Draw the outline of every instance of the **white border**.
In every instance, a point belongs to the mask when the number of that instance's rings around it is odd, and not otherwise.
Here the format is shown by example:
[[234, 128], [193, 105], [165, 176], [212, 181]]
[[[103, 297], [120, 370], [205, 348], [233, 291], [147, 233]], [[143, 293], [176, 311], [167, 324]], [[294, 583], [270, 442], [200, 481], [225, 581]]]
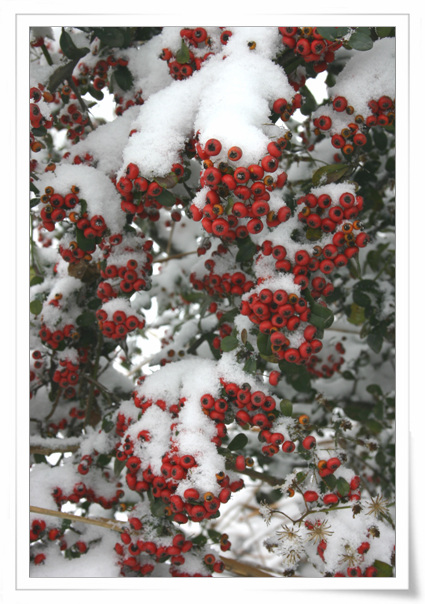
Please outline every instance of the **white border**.
[[[244, 599], [261, 597], [261, 592], [279, 593], [283, 591], [328, 590], [325, 601], [332, 601], [332, 595], [346, 599], [351, 591], [361, 590], [377, 596], [380, 590], [404, 590], [409, 587], [408, 576], [414, 561], [409, 564], [408, 547], [409, 488], [408, 475], [408, 448], [409, 344], [408, 335], [409, 299], [409, 271], [408, 240], [409, 143], [407, 136], [409, 129], [409, 72], [408, 67], [409, 35], [421, 39], [420, 14], [408, 24], [410, 13], [400, 14], [409, 5], [385, 2], [385, 9], [393, 9], [394, 14], [368, 14], [366, 2], [356, 2], [356, 13], [366, 6], [365, 14], [352, 14], [337, 5], [328, 5], [329, 14], [315, 14], [318, 4], [307, 2], [313, 10], [302, 14], [249, 14], [246, 5], [233, 6], [215, 1], [201, 17], [198, 6], [194, 10], [171, 3], [162, 2], [164, 13], [160, 14], [158, 6], [147, 7], [129, 0], [124, 4], [129, 13], [116, 15], [113, 3], [101, 3], [98, 7], [102, 14], [90, 12], [80, 0], [72, 3], [75, 13], [70, 15], [65, 9], [71, 6], [42, 2], [9, 2], [2, 4], [2, 21], [11, 53], [15, 53], [17, 69], [15, 121], [11, 119], [10, 98], [8, 104], [7, 133], [10, 138], [6, 167], [8, 175], [16, 174], [16, 232], [6, 237], [7, 283], [17, 284], [15, 322], [5, 325], [8, 345], [4, 367], [12, 366], [7, 376], [16, 375], [15, 396], [7, 397], [10, 423], [6, 429], [9, 443], [9, 500], [5, 511], [7, 554], [2, 562], [2, 589], [6, 603], [34, 601], [38, 595], [46, 603], [57, 599], [59, 590], [62, 603], [80, 596], [80, 590], [90, 597], [94, 590], [102, 590], [99, 595], [105, 603], [109, 594], [116, 600], [118, 590], [169, 594], [174, 601], [200, 589], [201, 602], [210, 601], [234, 588]], [[351, 579], [341, 582], [334, 579], [301, 579], [290, 581], [283, 579], [181, 579], [171, 583], [171, 579], [29, 579], [27, 520], [29, 497], [28, 484], [16, 483], [16, 476], [27, 476], [28, 444], [28, 421], [27, 414], [28, 386], [26, 377], [28, 341], [28, 295], [27, 291], [28, 255], [22, 233], [28, 226], [27, 199], [28, 147], [27, 114], [28, 26], [93, 25], [178, 25], [221, 24], [223, 23], [256, 25], [312, 23], [322, 25], [397, 25], [397, 327], [397, 577], [389, 579]], [[420, 357], [412, 356], [410, 379], [421, 376]], [[15, 82], [14, 64], [10, 56], [7, 82]], [[11, 248], [16, 250], [16, 267], [7, 264]], [[10, 213], [14, 198], [10, 196], [7, 203]], [[413, 582], [416, 586], [421, 577], [420, 569]], [[16, 356], [10, 354], [16, 340]], [[386, 598], [397, 595], [385, 591]], [[13, 154], [10, 149], [16, 149], [16, 162]], [[15, 466], [12, 451], [17, 453]], [[15, 19], [18, 27], [15, 39]], [[16, 123], [16, 146], [14, 129]]]

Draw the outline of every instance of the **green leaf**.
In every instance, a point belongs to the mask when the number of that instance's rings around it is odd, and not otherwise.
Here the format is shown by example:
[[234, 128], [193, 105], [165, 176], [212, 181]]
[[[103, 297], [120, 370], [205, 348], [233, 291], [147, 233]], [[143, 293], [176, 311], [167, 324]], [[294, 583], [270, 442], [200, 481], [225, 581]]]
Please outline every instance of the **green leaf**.
[[171, 193], [165, 189], [163, 189], [159, 196], [156, 197], [157, 200], [162, 206], [167, 207], [171, 207], [175, 204], [176, 200], [175, 196]]
[[373, 46], [373, 41], [371, 37], [371, 33], [370, 28], [364, 27], [358, 27], [349, 39], [349, 45], [354, 49], [360, 51], [365, 51], [370, 50]]
[[393, 575], [393, 570], [392, 566], [384, 562], [379, 560], [375, 560], [372, 566], [374, 566], [377, 570], [378, 571], [377, 576], [380, 577], [392, 577]]
[[114, 474], [117, 478], [121, 473], [126, 464], [126, 460], [121, 460], [115, 459], [114, 464]]
[[93, 32], [101, 41], [103, 46], [114, 47], [122, 48], [128, 45], [128, 40], [129, 36], [125, 34], [128, 28], [110, 27], [106, 27], [104, 28], [94, 28]]
[[239, 249], [236, 256], [236, 261], [240, 263], [247, 262], [251, 261], [257, 251], [257, 247], [255, 243], [248, 237], [236, 240], [236, 243]]
[[207, 533], [211, 540], [215, 543], [219, 543], [221, 538], [221, 534], [220, 532], [213, 529], [208, 529]]
[[378, 354], [381, 351], [383, 343], [383, 337], [380, 335], [376, 333], [369, 333], [367, 337], [367, 342], [369, 346], [374, 352]]
[[246, 445], [248, 443], [248, 439], [246, 435], [242, 433], [240, 433], [232, 439], [233, 440], [229, 443], [228, 448], [230, 451], [234, 451], [243, 449]]
[[300, 91], [303, 97], [303, 102], [301, 106], [300, 110], [303, 115], [309, 115], [316, 110], [318, 106], [315, 98], [308, 88], [305, 86], [303, 86]]
[[85, 251], [91, 252], [95, 249], [96, 245], [95, 241], [91, 239], [89, 239], [84, 236], [84, 232], [80, 229], [76, 228], [75, 230], [76, 234], [76, 240], [79, 248]]
[[344, 411], [349, 418], [363, 423], [368, 416], [372, 410], [372, 405], [364, 403], [349, 403], [344, 406]]
[[38, 299], [34, 299], [30, 304], [30, 309], [31, 313], [35, 315], [39, 315], [41, 313], [42, 309], [42, 302]]
[[368, 392], [374, 396], [378, 396], [383, 394], [381, 387], [377, 384], [371, 384], [366, 387], [367, 392]]
[[336, 487], [338, 491], [339, 494], [343, 497], [349, 494], [350, 490], [350, 485], [343, 477], [339, 477], [336, 481]]
[[237, 347], [239, 343], [237, 338], [233, 336], [227, 336], [222, 339], [221, 344], [221, 350], [225, 352], [227, 352], [233, 350]]
[[179, 180], [177, 176], [173, 171], [166, 176], [164, 177], [156, 177], [155, 180], [160, 186], [166, 189], [172, 188], [176, 185], [177, 185]]
[[272, 354], [271, 344], [270, 340], [270, 336], [264, 333], [260, 332], [257, 337], [257, 348], [261, 355], [267, 356], [271, 356]]
[[353, 300], [355, 304], [359, 306], [364, 308], [368, 308], [371, 304], [371, 299], [366, 294], [361, 291], [357, 289], [353, 289]]
[[97, 321], [95, 313], [90, 311], [85, 311], [77, 317], [76, 321], [77, 325], [82, 326], [84, 326], [97, 325]]
[[317, 27], [316, 30], [321, 36], [327, 40], [333, 41], [337, 39], [345, 36], [349, 31], [349, 27]]
[[395, 32], [395, 28], [393, 27], [375, 27], [376, 35], [380, 38], [390, 37], [394, 37]]
[[357, 305], [357, 304], [353, 303], [350, 307], [350, 312], [347, 318], [348, 321], [353, 324], [358, 326], [363, 324], [365, 320], [365, 315], [364, 308]]
[[372, 132], [373, 140], [377, 148], [381, 151], [385, 151], [387, 147], [388, 142], [388, 138], [384, 130], [383, 130], [379, 128], [375, 128]]
[[291, 401], [287, 399], [283, 399], [280, 403], [280, 409], [283, 415], [287, 417], [292, 417], [293, 409], [293, 405]]
[[349, 166], [344, 164], [332, 164], [330, 165], [322, 166], [313, 174], [312, 179], [312, 183], [314, 186], [323, 185], [336, 182], [344, 177], [345, 173], [349, 170]]
[[44, 281], [44, 278], [42, 276], [36, 275], [31, 279], [30, 284], [30, 286], [32, 286], [40, 284]]
[[[111, 459], [111, 456], [110, 456], [106, 454], [100, 454], [97, 459], [96, 461], [96, 465], [100, 467], [104, 467], [107, 466]], [[103, 425], [102, 423], [102, 427], [103, 429]]]
[[100, 90], [95, 89], [93, 85], [91, 84], [89, 84], [88, 89], [88, 91], [92, 97], [99, 101], [103, 100], [104, 96], [103, 92]]
[[372, 419], [368, 419], [365, 423], [366, 428], [372, 433], [372, 434], [377, 435], [381, 432], [383, 427], [382, 425], [379, 421]]
[[190, 54], [189, 49], [186, 45], [182, 39], [181, 46], [181, 48], [177, 51], [176, 56], [177, 63], [178, 62], [182, 64], [186, 64], [190, 62]]
[[86, 47], [78, 48], [74, 43], [70, 35], [62, 27], [62, 32], [59, 40], [61, 49], [64, 55], [68, 58], [72, 60], [78, 60], [84, 56], [88, 53], [90, 49]]
[[133, 85], [133, 76], [131, 72], [127, 66], [123, 66], [119, 65], [113, 72], [113, 77], [118, 86], [124, 91], [128, 91]]
[[255, 358], [253, 357], [249, 357], [251, 358], [248, 358], [244, 365], [243, 369], [246, 373], [255, 374], [257, 367], [257, 363]]
[[296, 479], [298, 484], [300, 484], [306, 479], [307, 475], [307, 473], [305, 472], [298, 472], [296, 475]]
[[352, 372], [346, 370], [341, 373], [342, 377], [347, 380], [355, 380], [355, 377]]
[[324, 477], [322, 477], [322, 479], [329, 488], [330, 490], [334, 490], [335, 489], [337, 485], [337, 481], [336, 477], [332, 474], [329, 475]]

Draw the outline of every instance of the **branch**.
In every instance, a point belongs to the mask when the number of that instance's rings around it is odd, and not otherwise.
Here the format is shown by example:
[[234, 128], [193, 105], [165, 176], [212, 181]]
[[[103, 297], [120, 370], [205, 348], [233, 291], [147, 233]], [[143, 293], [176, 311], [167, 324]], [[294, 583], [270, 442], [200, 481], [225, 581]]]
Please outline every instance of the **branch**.
[[220, 557], [221, 561], [223, 562], [226, 569], [238, 575], [246, 577], [268, 577], [272, 578], [274, 576], [256, 567], [246, 563], [237, 561], [237, 560], [221, 556]]
[[30, 513], [52, 516], [77, 522], [103, 527], [121, 533], [126, 527], [127, 522], [104, 518], [90, 518], [78, 516], [76, 515], [34, 506], [30, 506]]

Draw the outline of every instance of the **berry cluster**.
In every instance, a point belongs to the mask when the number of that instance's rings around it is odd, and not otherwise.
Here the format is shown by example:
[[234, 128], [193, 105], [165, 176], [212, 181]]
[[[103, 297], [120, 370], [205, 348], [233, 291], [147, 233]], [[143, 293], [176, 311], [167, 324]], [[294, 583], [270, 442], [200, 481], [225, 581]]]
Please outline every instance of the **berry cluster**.
[[[119, 558], [118, 563], [121, 568], [121, 576], [146, 576], [152, 574], [157, 564], [162, 564], [169, 561], [170, 565], [168, 567], [170, 575], [174, 577], [194, 577], [211, 576], [210, 572], [222, 573], [224, 569], [223, 563], [211, 552], [205, 553], [205, 549], [186, 537], [182, 532], [178, 532], [171, 536], [143, 538], [143, 524], [137, 516], [129, 517], [130, 530], [123, 531], [120, 536], [120, 541], [115, 544], [115, 551]], [[194, 565], [199, 569], [194, 571], [193, 564], [195, 559], [203, 561]]]
[[72, 343], [80, 337], [78, 332], [73, 324], [67, 324], [60, 328], [52, 330], [43, 322], [38, 334], [42, 342], [54, 350], [58, 348], [62, 342], [73, 344]]
[[87, 213], [83, 212], [84, 215], [80, 216], [76, 207], [80, 208], [79, 188], [74, 184], [69, 192], [62, 194], [56, 192], [52, 186], [45, 187], [44, 193], [40, 196], [40, 200], [43, 206], [40, 212], [43, 228], [49, 231], [53, 231], [56, 223], [60, 222], [67, 218], [72, 223], [76, 224], [77, 228], [84, 229], [91, 228], [87, 233], [87, 238], [101, 236], [106, 228], [104, 221], [100, 222], [100, 217], [95, 216], [90, 223], [87, 217]]
[[330, 41], [325, 39], [318, 32], [316, 27], [279, 27], [279, 31], [282, 37], [282, 42], [287, 48], [292, 50], [307, 63], [311, 63], [315, 72], [319, 73], [327, 69], [328, 65], [334, 61], [335, 57], [335, 51], [339, 49], [342, 45], [342, 41]]
[[200, 176], [200, 184], [205, 194], [200, 204], [192, 203], [189, 210], [194, 221], [201, 221], [207, 233], [229, 240], [246, 237], [249, 233], [254, 234], [261, 232], [264, 228], [263, 217], [268, 226], [275, 226], [289, 218], [288, 209], [285, 205], [277, 212], [272, 211], [269, 204], [270, 193], [276, 189], [282, 189], [288, 177], [284, 171], [272, 176], [278, 169], [279, 161], [288, 142], [287, 138], [283, 137], [268, 144], [267, 153], [258, 164], [252, 164], [245, 167], [240, 165], [234, 168], [231, 164], [240, 160], [244, 152], [238, 147], [231, 147], [226, 154], [230, 163], [220, 161], [215, 163], [211, 158], [220, 154], [223, 148], [218, 139], [209, 139], [203, 148], [199, 143], [196, 148], [198, 158], [203, 160], [203, 170]]
[[325, 362], [313, 353], [306, 364], [307, 371], [318, 378], [329, 378], [341, 369], [341, 367], [345, 360], [343, 356], [345, 350], [341, 342], [338, 342], [335, 346], [335, 351], [340, 355], [337, 359], [332, 353], [328, 355]]
[[148, 239], [141, 232], [140, 236], [129, 236], [124, 239], [120, 237], [111, 237], [108, 241], [104, 241], [100, 246], [103, 256], [103, 260], [100, 264], [101, 268], [100, 275], [102, 279], [98, 286], [97, 295], [104, 302], [121, 295], [131, 296], [134, 292], [149, 289], [151, 283], [150, 279], [153, 257], [150, 251], [153, 244], [152, 240]]
[[216, 250], [214, 250], [204, 262], [202, 267], [195, 267], [190, 276], [190, 280], [194, 289], [206, 291], [211, 296], [226, 297], [230, 295], [239, 296], [248, 291], [254, 286], [254, 283], [245, 272], [241, 271], [234, 263], [227, 262], [227, 258], [231, 256], [228, 249], [223, 244], [219, 244]]
[[185, 80], [202, 67], [202, 63], [214, 54], [209, 36], [206, 29], [202, 27], [196, 28], [184, 28], [180, 30], [180, 35], [182, 39], [183, 49], [174, 54], [169, 48], [163, 48], [160, 57], [163, 60], [167, 62], [169, 72], [173, 79], [178, 80]]
[[368, 105], [369, 114], [364, 116], [356, 112], [354, 107], [350, 105], [346, 97], [342, 96], [337, 96], [332, 99], [332, 108], [328, 108], [326, 114], [318, 116], [313, 119], [314, 133], [319, 137], [324, 134], [330, 133], [332, 146], [342, 151], [343, 155], [349, 156], [354, 152], [356, 148], [363, 147], [367, 142], [367, 135], [371, 128], [378, 126], [390, 126], [394, 124], [394, 100], [384, 95], [377, 100], [373, 99], [369, 100]]
[[124, 311], [124, 301], [119, 300], [119, 309], [114, 301], [104, 303], [101, 308], [96, 311], [96, 315], [99, 327], [103, 335], [109, 338], [117, 340], [124, 338], [128, 333], [137, 329], [142, 329], [145, 324], [144, 318], [140, 318], [132, 312], [130, 306]]
[[147, 218], [156, 222], [159, 218], [159, 210], [162, 206], [159, 197], [163, 191], [163, 187], [155, 181], [149, 181], [141, 175], [138, 167], [135, 163], [131, 163], [126, 166], [125, 175], [120, 177], [116, 183], [116, 187], [121, 196], [121, 207], [124, 212], [131, 215], [135, 215], [140, 218]]

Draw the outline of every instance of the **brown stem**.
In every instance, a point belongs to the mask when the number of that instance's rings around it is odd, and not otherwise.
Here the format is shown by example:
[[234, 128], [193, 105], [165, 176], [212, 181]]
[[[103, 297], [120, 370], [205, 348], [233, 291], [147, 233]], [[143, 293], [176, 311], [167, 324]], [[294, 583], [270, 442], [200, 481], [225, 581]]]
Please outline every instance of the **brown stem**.
[[238, 575], [245, 577], [273, 577], [273, 575], [259, 569], [259, 568], [237, 560], [221, 556], [220, 558], [224, 565], [226, 569]]
[[126, 523], [122, 521], [104, 518], [89, 518], [54, 510], [52, 510], [35, 506], [30, 506], [30, 513], [52, 516], [73, 521], [107, 528], [114, 531], [121, 532], [124, 530]]
[[79, 448], [79, 444], [75, 445], [64, 445], [62, 446], [58, 445], [52, 448], [44, 446], [35, 446], [37, 445], [30, 446], [30, 454], [49, 455], [55, 453], [76, 452]]

